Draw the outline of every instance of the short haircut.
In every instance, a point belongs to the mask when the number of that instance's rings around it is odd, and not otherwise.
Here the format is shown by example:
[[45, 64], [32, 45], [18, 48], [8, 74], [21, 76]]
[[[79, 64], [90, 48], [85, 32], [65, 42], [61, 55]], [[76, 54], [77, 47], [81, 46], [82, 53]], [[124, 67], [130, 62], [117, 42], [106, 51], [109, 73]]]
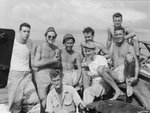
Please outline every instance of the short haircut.
[[23, 26], [26, 27], [30, 28], [31, 30], [31, 28], [30, 24], [26, 23], [22, 23], [20, 26], [19, 30], [21, 30]]
[[55, 77], [60, 76], [61, 79], [63, 76], [63, 75], [62, 71], [58, 69], [53, 69], [55, 70], [51, 70], [50, 75], [51, 80], [53, 78], [57, 78]]
[[113, 19], [116, 17], [121, 17], [122, 19], [122, 14], [119, 12], [117, 12], [113, 14]]
[[124, 28], [120, 26], [121, 27], [115, 27], [114, 32], [118, 30], [122, 30], [123, 32], [124, 33], [125, 33], [125, 29]]
[[95, 33], [95, 31], [90, 27], [86, 27], [85, 29], [84, 27], [83, 33], [92, 33], [93, 37]]

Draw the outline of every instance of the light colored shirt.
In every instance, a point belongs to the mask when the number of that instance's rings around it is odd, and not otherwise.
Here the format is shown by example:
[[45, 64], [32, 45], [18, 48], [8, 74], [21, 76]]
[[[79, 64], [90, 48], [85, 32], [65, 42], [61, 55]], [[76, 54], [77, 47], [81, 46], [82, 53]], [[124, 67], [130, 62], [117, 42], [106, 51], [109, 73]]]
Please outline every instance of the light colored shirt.
[[93, 61], [88, 65], [90, 70], [93, 74], [98, 75], [97, 70], [98, 67], [100, 66], [104, 66], [108, 67], [108, 65], [107, 61], [105, 57], [100, 55], [96, 55], [94, 61]]
[[63, 85], [62, 99], [62, 103], [60, 103], [58, 95], [55, 89], [55, 88], [50, 91], [47, 97], [46, 112], [51, 113], [60, 113], [58, 112], [62, 113], [61, 111], [71, 112], [75, 111], [75, 106], [78, 106], [81, 102], [82, 104], [82, 101], [76, 90], [71, 86], [67, 85]]
[[15, 38], [14, 43], [12, 54], [10, 68], [10, 70], [21, 71], [30, 71], [29, 64], [30, 54], [31, 44], [31, 40], [28, 40], [26, 44], [22, 44], [18, 42], [17, 41]]
[[[99, 84], [102, 81], [103, 81], [102, 78], [98, 75], [97, 69], [99, 66], [103, 67], [103, 66], [108, 67], [108, 64], [106, 58], [103, 56], [102, 55], [96, 55], [94, 61], [91, 62], [90, 64], [88, 65], [91, 73], [94, 73], [92, 74], [95, 77], [92, 79], [92, 84], [98, 83]], [[98, 76], [97, 75], [98, 75]]]

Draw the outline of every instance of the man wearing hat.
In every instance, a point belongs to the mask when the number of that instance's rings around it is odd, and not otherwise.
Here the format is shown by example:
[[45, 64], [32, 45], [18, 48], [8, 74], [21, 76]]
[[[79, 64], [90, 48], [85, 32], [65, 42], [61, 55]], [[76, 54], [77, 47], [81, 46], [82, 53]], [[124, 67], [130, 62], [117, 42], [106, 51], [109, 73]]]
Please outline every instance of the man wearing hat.
[[[83, 100], [85, 104], [87, 104], [92, 103], [95, 97], [100, 97], [106, 94], [109, 89], [110, 89], [109, 85], [112, 86], [113, 89], [117, 92], [118, 96], [123, 94], [122, 93], [121, 90], [120, 90], [112, 78], [110, 77], [111, 75], [110, 69], [108, 67], [107, 61], [105, 57], [101, 55], [97, 55], [94, 53], [95, 49], [95, 47], [93, 43], [94, 42], [89, 42], [91, 43], [85, 44], [83, 46], [85, 50], [85, 53], [87, 57], [87, 60], [83, 65], [89, 68], [88, 72], [87, 70], [86, 72], [87, 76], [89, 76], [92, 82], [90, 84], [92, 85], [86, 88], [85, 89], [83, 95]], [[106, 73], [110, 75], [109, 78], [110, 82], [111, 81], [112, 84], [107, 85], [109, 84], [107, 83], [111, 83], [107, 81], [106, 80], [103, 75], [101, 75], [104, 70], [103, 70], [104, 68], [108, 70], [105, 70], [105, 74]]]
[[[61, 54], [62, 68], [64, 75], [63, 80], [63, 84], [65, 84], [70, 85], [75, 87], [79, 86], [79, 82], [81, 81], [81, 57], [79, 53], [73, 50], [73, 46], [75, 42], [75, 39], [73, 35], [71, 34], [66, 34], [63, 38], [63, 45], [66, 47], [62, 49], [61, 52]], [[75, 70], [75, 65], [77, 65], [77, 70]]]
[[60, 53], [59, 48], [55, 45], [54, 44], [55, 40], [57, 36], [57, 34], [54, 28], [53, 27], [49, 27], [46, 32], [45, 35], [45, 42], [37, 47], [36, 53], [35, 56], [35, 65], [38, 69], [37, 70], [36, 83], [37, 81], [37, 89], [43, 108], [45, 109], [46, 102], [46, 98], [48, 91], [48, 86], [49, 86], [51, 82], [50, 77], [49, 75], [51, 70], [53, 69], [60, 68]]

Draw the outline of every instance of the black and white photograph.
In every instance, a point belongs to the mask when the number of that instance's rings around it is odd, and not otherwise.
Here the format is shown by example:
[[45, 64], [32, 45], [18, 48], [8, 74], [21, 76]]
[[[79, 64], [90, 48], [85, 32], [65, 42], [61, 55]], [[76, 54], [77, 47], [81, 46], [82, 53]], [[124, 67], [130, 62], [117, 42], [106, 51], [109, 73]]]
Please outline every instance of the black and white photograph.
[[150, 0], [0, 0], [0, 113], [150, 113]]

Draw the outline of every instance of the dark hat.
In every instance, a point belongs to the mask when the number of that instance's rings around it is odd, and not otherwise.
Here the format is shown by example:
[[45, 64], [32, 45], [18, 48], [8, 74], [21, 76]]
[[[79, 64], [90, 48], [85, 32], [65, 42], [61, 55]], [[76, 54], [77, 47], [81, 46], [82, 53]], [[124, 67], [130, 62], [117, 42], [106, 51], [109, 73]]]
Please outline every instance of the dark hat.
[[96, 48], [93, 42], [89, 42], [87, 44], [83, 44], [81, 45], [85, 48], [94, 49]]
[[55, 33], [57, 37], [57, 34], [54, 28], [55, 27], [50, 27], [46, 30], [45, 35], [46, 36], [48, 32], [55, 32]]
[[73, 39], [74, 44], [75, 43], [75, 39], [73, 35], [71, 34], [66, 34], [63, 38], [63, 45], [65, 43], [66, 39]]

